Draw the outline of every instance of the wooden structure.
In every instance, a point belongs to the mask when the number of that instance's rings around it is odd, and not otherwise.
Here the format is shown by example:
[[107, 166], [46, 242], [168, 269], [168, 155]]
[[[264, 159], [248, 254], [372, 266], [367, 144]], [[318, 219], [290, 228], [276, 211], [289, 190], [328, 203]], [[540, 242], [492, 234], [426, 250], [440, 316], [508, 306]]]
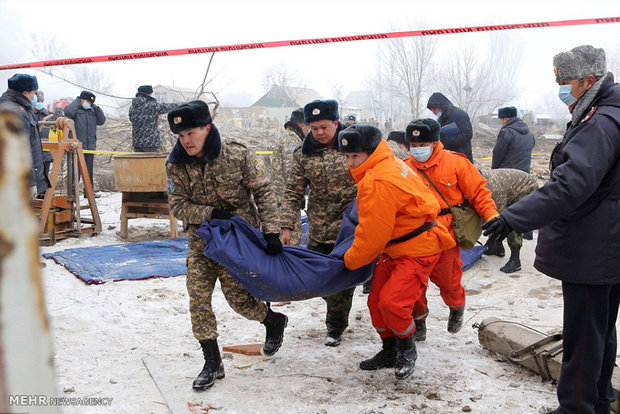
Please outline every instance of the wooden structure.
[[114, 155], [115, 186], [117, 191], [122, 191], [121, 224], [120, 236], [125, 240], [128, 236], [128, 220], [134, 218], [146, 218], [169, 219], [171, 238], [178, 238], [177, 220], [170, 214], [167, 196], [167, 187], [168, 181], [165, 169], [165, 159], [167, 155], [158, 153], [138, 153], [126, 155]]
[[[47, 190], [43, 199], [35, 199], [34, 204], [39, 216], [39, 229], [42, 244], [54, 244], [56, 240], [72, 236], [79, 236], [83, 234], [96, 234], [101, 232], [101, 222], [82, 148], [82, 144], [76, 137], [73, 121], [66, 118], [60, 118], [55, 122], [40, 122], [41, 125], [56, 125], [63, 129], [62, 137], [56, 142], [42, 142], [43, 149], [48, 150], [53, 158], [52, 170], [49, 175], [51, 187]], [[57, 187], [63, 159], [66, 161], [67, 172], [66, 181], [66, 193], [62, 195], [56, 194]], [[79, 175], [83, 176], [84, 193], [88, 201], [88, 206], [80, 207]], [[87, 218], [81, 216], [81, 208], [90, 209], [91, 217]]]

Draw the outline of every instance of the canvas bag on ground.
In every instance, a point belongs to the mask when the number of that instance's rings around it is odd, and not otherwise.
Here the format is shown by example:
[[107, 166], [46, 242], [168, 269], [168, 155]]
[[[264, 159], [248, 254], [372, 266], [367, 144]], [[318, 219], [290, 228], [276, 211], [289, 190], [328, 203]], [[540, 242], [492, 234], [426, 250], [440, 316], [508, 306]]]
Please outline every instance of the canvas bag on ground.
[[466, 199], [462, 205], [452, 206], [429, 178], [422, 170], [418, 170], [447, 204], [453, 217], [453, 227], [457, 244], [464, 249], [470, 249], [474, 247], [482, 233], [482, 223], [481, 218], [471, 204]]

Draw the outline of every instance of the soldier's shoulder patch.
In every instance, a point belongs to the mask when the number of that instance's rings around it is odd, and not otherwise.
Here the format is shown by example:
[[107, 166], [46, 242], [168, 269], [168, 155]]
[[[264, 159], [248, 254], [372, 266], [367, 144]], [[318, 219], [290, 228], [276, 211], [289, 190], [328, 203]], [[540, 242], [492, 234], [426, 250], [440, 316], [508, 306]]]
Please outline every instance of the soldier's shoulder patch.
[[259, 160], [258, 159], [254, 159], [252, 162], [252, 167], [258, 174], [261, 170], [262, 166]]
[[598, 108], [598, 106], [593, 106], [586, 116], [584, 117], [580, 123], [583, 123], [589, 120], [594, 114]]
[[174, 192], [174, 187], [172, 179], [169, 179], [168, 182], [168, 191], [170, 192]]

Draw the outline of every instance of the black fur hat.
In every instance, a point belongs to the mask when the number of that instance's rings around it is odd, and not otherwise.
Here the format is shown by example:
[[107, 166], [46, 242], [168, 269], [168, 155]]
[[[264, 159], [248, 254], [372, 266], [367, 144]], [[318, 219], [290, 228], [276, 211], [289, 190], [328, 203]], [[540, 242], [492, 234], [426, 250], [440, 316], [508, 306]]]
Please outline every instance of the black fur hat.
[[170, 111], [167, 116], [168, 121], [171, 131], [176, 134], [184, 130], [207, 125], [213, 121], [208, 106], [204, 101], [199, 100], [195, 100], [179, 105]]
[[305, 105], [304, 110], [304, 118], [306, 123], [308, 124], [315, 121], [324, 120], [332, 120], [336, 121], [339, 119], [338, 106], [338, 102], [335, 100], [315, 100]]
[[409, 141], [406, 139], [405, 135], [405, 131], [392, 131], [388, 134], [387, 141], [393, 141], [399, 144], [401, 144], [405, 146], [406, 146], [408, 150], [410, 147]]
[[91, 102], [91, 104], [95, 102], [95, 100], [96, 96], [91, 92], [84, 90], [84, 92], [83, 90], [79, 96], [79, 99], [87, 100]]
[[294, 110], [293, 110], [290, 116], [290, 120], [291, 122], [296, 124], [305, 123], [304, 116], [303, 108], [299, 108]]
[[25, 74], [16, 74], [8, 79], [8, 88], [15, 91], [19, 92], [30, 91], [36, 91], [38, 88], [38, 84], [36, 76]]
[[138, 92], [149, 94], [153, 93], [153, 89], [151, 85], [143, 85], [138, 87]]
[[512, 106], [511, 107], [507, 107], [499, 108], [498, 113], [498, 117], [499, 119], [517, 117], [517, 108]]
[[406, 129], [406, 137], [409, 142], [431, 142], [438, 141], [440, 136], [440, 124], [436, 120], [429, 118], [422, 119], [417, 119], [410, 122]]
[[338, 137], [338, 143], [340, 152], [350, 153], [355, 152], [365, 152], [369, 154], [373, 153], [376, 148], [380, 143], [382, 135], [380, 130], [374, 126], [366, 124], [354, 124], [339, 132]]

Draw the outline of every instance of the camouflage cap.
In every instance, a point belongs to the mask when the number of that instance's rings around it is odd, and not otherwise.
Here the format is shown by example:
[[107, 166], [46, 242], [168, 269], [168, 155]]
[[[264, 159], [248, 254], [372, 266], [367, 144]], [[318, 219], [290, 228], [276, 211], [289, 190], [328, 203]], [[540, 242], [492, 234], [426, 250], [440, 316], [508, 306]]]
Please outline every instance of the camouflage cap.
[[575, 79], [582, 79], [589, 75], [593, 75], [598, 79], [607, 73], [605, 51], [601, 48], [595, 48], [590, 45], [583, 45], [574, 48], [569, 51], [556, 54], [553, 59], [554, 70], [557, 82]]

